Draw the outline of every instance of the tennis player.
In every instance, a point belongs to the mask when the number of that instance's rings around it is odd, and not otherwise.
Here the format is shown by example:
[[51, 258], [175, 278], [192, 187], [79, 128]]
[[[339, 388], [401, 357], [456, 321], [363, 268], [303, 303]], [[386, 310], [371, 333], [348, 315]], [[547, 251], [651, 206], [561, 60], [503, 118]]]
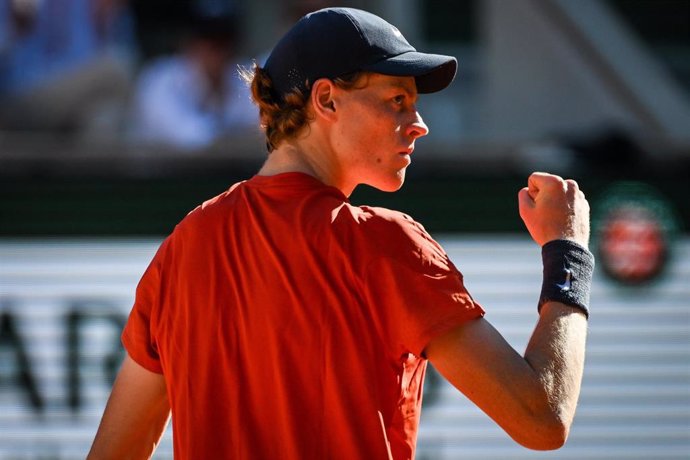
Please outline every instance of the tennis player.
[[[388, 209], [352, 205], [347, 198], [360, 183], [393, 192], [402, 186], [417, 140], [430, 132], [417, 110], [418, 95], [442, 90], [454, 79], [457, 63], [453, 57], [417, 52], [394, 26], [374, 15], [357, 9], [331, 8], [305, 15], [277, 44], [263, 67], [256, 66], [248, 77], [266, 136], [268, 158], [258, 173], [193, 210], [164, 241], [139, 283], [134, 306], [121, 338], [127, 352], [90, 453], [89, 459], [149, 458], [172, 415], [175, 459], [410, 459], [414, 458], [426, 367], [429, 361], [517, 442], [532, 449], [555, 449], [564, 445], [574, 416], [582, 377], [593, 259], [587, 248], [589, 236], [589, 205], [575, 182], [545, 173], [533, 173], [518, 195], [519, 211], [533, 240], [542, 248], [544, 275], [536, 325], [523, 356], [514, 350], [485, 317], [485, 310], [470, 296], [460, 273], [441, 246], [410, 216]], [[464, 196], [457, 199], [482, 200], [482, 196]]]

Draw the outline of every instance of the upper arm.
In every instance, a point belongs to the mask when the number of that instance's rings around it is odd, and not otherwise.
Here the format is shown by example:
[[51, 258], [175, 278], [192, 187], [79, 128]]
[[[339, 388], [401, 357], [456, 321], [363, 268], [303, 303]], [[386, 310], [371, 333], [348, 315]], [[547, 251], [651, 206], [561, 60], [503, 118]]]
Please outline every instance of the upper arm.
[[163, 375], [152, 372], [144, 368], [127, 355], [115, 382], [88, 459], [127, 458], [149, 458], [153, 453], [167, 424], [170, 411], [165, 381]]
[[462, 324], [449, 332], [431, 341], [426, 348], [426, 355], [435, 367], [442, 375], [496, 422], [519, 443], [532, 448], [553, 448], [545, 445], [543, 439], [553, 439], [553, 425], [549, 421], [550, 413], [548, 397], [544, 386], [527, 360], [515, 351], [495, 328], [486, 319], [480, 318]]

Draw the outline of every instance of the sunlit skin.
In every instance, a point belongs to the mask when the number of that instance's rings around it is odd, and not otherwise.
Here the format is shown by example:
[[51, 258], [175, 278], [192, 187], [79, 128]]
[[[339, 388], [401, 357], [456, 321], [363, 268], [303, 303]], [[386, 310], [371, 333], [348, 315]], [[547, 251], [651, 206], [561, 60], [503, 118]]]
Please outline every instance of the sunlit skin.
[[313, 84], [310, 109], [313, 119], [309, 126], [296, 138], [283, 142], [271, 154], [259, 174], [269, 175], [286, 170], [296, 170], [310, 174], [327, 184], [338, 188], [348, 197], [358, 184], [366, 184], [384, 191], [397, 191], [404, 183], [406, 167], [410, 165], [416, 139], [430, 132], [416, 109], [417, 93], [414, 78], [367, 74], [358, 81], [354, 88], [340, 88], [328, 79], [318, 80]]
[[345, 190], [360, 184], [366, 184], [385, 191], [396, 191], [403, 185], [406, 168], [410, 165], [412, 152], [417, 138], [424, 136], [430, 132], [416, 109], [417, 95], [414, 78], [410, 77], [393, 77], [374, 74], [367, 77], [367, 86], [363, 89], [352, 90], [346, 95], [338, 93], [335, 103], [341, 119], [334, 133], [334, 149], [344, 167]]

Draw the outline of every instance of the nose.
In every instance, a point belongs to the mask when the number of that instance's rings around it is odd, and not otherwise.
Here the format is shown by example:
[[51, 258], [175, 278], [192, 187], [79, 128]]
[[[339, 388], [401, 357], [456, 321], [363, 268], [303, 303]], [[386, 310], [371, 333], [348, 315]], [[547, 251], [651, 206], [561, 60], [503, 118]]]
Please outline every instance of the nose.
[[414, 139], [425, 136], [429, 133], [429, 129], [423, 120], [419, 112], [415, 111], [413, 121], [407, 126], [406, 134], [410, 136]]

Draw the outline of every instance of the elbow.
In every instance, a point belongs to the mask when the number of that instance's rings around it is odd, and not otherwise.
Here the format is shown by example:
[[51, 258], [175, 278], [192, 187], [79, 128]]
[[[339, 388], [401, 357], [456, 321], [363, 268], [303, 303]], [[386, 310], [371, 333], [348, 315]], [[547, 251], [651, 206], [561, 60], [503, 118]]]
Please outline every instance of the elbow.
[[564, 446], [567, 440], [569, 430], [566, 428], [557, 428], [550, 428], [543, 433], [531, 440], [530, 440], [529, 444], [523, 444], [523, 446], [533, 450], [545, 451], [556, 450]]
[[512, 436], [514, 440], [524, 447], [533, 450], [543, 451], [556, 450], [564, 446], [568, 438], [570, 429], [570, 424], [558, 417], [552, 416], [548, 418], [543, 418], [531, 424], [526, 424], [522, 425], [524, 429], [519, 433], [514, 433]]
[[551, 411], [546, 411], [538, 416], [534, 417], [527, 416], [523, 419], [523, 423], [517, 423], [513, 425], [513, 431], [508, 433], [518, 444], [529, 449], [536, 450], [554, 450], [562, 448], [568, 439], [572, 418], [568, 417], [563, 417], [558, 414]]

